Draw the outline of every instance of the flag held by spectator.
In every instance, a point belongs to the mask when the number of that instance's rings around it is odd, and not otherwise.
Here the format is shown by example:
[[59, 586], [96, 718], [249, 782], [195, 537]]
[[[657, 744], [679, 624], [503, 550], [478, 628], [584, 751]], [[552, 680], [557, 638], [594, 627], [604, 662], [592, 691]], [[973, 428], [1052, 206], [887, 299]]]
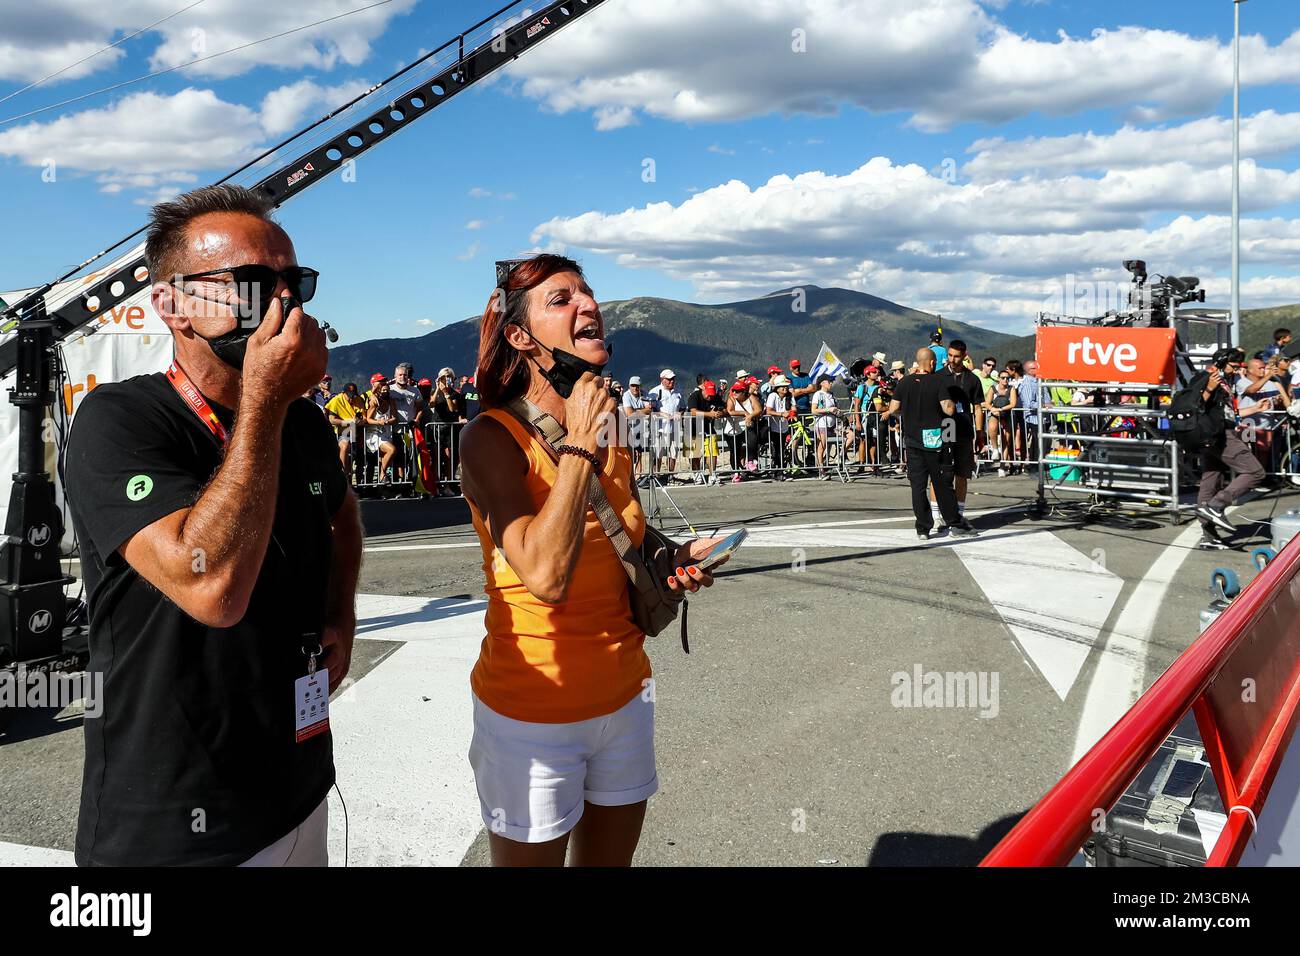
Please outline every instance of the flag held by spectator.
[[827, 375], [837, 379], [847, 376], [848, 370], [826, 343], [823, 342], [809, 373], [810, 378], [815, 382], [820, 376]]

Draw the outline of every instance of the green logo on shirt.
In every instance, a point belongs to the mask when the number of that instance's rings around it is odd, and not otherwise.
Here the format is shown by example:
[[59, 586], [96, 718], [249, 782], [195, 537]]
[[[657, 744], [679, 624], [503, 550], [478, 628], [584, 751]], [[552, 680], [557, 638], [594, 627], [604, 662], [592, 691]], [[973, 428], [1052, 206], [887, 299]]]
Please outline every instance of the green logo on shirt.
[[151, 493], [153, 486], [153, 481], [148, 475], [137, 475], [128, 480], [126, 493], [129, 500], [134, 501], [139, 501], [146, 497]]

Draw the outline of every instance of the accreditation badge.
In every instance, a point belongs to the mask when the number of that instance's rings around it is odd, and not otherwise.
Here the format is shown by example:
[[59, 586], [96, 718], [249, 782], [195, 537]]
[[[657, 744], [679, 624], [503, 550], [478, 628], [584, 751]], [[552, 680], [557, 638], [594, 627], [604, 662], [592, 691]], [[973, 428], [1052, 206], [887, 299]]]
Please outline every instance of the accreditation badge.
[[328, 670], [316, 669], [314, 655], [309, 664], [309, 673], [295, 681], [295, 722], [296, 742], [301, 743], [329, 729], [329, 681]]

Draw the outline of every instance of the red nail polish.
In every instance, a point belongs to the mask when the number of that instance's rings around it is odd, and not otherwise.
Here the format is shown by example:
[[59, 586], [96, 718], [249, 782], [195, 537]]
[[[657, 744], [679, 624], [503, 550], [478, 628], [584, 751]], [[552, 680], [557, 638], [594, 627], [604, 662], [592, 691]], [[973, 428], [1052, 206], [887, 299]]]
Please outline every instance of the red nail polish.
[[685, 569], [683, 567], [679, 567], [675, 570], [677, 575], [682, 575], [685, 573]]

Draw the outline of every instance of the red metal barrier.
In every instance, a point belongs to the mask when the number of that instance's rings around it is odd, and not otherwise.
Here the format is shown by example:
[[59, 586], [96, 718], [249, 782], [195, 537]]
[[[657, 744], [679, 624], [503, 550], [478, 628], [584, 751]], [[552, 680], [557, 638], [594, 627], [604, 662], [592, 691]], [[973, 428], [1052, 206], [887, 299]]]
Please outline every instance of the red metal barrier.
[[[1094, 745], [983, 860], [981, 866], [1067, 866], [1089, 836], [1098, 810], [1108, 811], [1190, 709], [1194, 709], [1209, 761], [1229, 815], [1227, 823], [1206, 864], [1210, 866], [1236, 865], [1253, 828], [1252, 814], [1259, 816], [1274, 777], [1294, 733], [1300, 698], [1300, 538], [1295, 539], [1245, 587], [1236, 600], [1188, 647], [1120, 720]], [[1242, 700], [1253, 689], [1254, 701]]]

